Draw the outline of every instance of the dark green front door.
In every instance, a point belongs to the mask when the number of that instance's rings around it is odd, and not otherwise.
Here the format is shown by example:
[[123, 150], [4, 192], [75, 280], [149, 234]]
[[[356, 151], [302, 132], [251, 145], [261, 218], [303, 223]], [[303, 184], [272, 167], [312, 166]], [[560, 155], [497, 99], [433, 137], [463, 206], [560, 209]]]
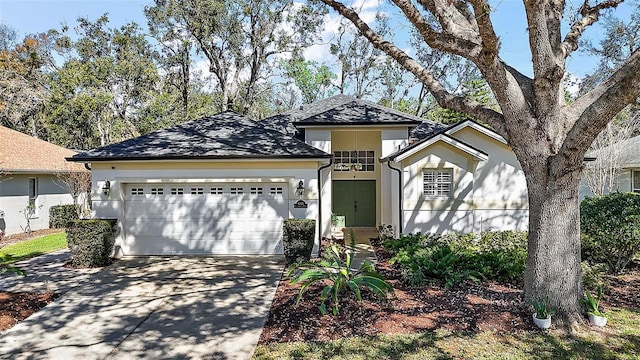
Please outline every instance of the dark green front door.
[[376, 184], [375, 180], [334, 180], [332, 183], [333, 187], [332, 194], [332, 210], [335, 215], [341, 216], [345, 216], [345, 226], [350, 227], [374, 227], [376, 224]]

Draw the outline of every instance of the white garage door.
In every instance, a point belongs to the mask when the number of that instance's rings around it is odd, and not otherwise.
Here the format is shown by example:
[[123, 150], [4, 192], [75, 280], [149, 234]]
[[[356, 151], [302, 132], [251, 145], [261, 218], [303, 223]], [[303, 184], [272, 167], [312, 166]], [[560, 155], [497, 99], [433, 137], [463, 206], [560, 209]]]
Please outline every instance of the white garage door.
[[182, 183], [169, 184], [127, 184], [126, 189], [125, 214], [125, 254], [130, 255], [188, 254], [267, 254], [282, 253], [281, 242], [283, 220], [288, 217], [287, 183], [222, 183], [218, 184]]

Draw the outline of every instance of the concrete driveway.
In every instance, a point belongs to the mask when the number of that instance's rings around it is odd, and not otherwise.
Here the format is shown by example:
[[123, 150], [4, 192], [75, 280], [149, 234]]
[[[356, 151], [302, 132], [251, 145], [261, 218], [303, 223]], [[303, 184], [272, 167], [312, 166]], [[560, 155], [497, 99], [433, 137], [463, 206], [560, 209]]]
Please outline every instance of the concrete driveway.
[[251, 357], [265, 321], [284, 265], [284, 258], [280, 256], [261, 256], [235, 257], [151, 257], [123, 259], [101, 271], [87, 277], [56, 301], [0, 336], [0, 358], [15, 359], [155, 359], [178, 358], [203, 359], [247, 359]]

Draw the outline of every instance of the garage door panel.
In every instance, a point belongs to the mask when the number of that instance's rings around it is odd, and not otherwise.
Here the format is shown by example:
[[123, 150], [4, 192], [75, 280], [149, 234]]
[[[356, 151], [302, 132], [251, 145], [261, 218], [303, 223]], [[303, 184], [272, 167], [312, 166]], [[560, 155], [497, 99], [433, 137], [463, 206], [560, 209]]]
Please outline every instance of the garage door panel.
[[128, 254], [265, 254], [282, 253], [281, 242], [283, 220], [288, 217], [288, 205], [286, 184], [256, 184], [252, 185], [206, 184], [156, 184], [152, 185], [138, 184], [127, 185], [125, 208], [125, 232]]

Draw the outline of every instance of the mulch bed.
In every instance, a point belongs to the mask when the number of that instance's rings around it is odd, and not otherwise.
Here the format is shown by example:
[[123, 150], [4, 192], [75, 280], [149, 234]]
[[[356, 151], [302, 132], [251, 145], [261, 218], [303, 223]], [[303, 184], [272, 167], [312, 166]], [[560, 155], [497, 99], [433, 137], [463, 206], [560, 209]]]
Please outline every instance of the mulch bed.
[[[260, 339], [261, 344], [279, 342], [332, 340], [352, 336], [370, 336], [384, 334], [405, 334], [428, 330], [446, 329], [453, 331], [481, 331], [490, 330], [500, 333], [536, 329], [531, 320], [532, 309], [524, 301], [521, 286], [492, 282], [476, 283], [468, 282], [448, 289], [439, 286], [411, 287], [400, 281], [400, 272], [388, 264], [390, 255], [375, 240], [371, 239], [378, 258], [377, 270], [394, 286], [396, 298], [388, 304], [381, 303], [367, 292], [363, 292], [364, 303], [359, 304], [353, 299], [342, 301], [339, 315], [322, 315], [318, 309], [321, 286], [314, 286], [303, 295], [303, 300], [296, 304], [299, 285], [291, 285], [284, 276], [277, 289], [271, 309]], [[640, 309], [640, 268], [635, 267], [626, 275], [610, 278], [610, 286], [605, 297], [605, 305]]]
[[18, 292], [14, 293], [10, 292], [0, 292], [0, 331], [4, 331], [14, 326], [17, 322], [22, 321], [48, 304], [56, 299], [59, 295], [52, 293], [36, 293]]

